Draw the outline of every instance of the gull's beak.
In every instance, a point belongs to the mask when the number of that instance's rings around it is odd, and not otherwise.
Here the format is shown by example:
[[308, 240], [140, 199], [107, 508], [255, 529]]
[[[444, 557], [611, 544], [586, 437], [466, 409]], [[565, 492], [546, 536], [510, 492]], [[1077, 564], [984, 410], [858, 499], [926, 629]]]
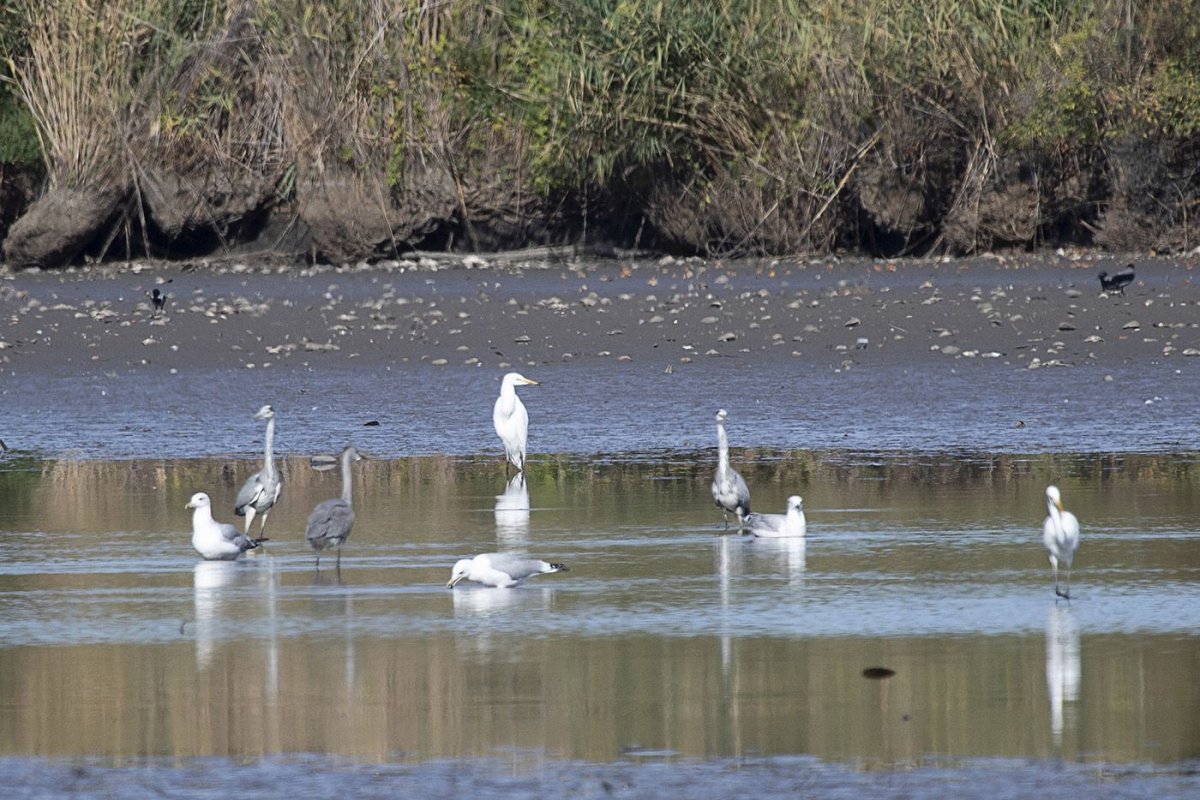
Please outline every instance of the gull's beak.
[[447, 582], [446, 586], [448, 589], [453, 587], [465, 577], [465, 575], [461, 575], [454, 576]]
[[192, 509], [195, 507], [191, 501], [190, 501], [185, 505], [185, 509]]

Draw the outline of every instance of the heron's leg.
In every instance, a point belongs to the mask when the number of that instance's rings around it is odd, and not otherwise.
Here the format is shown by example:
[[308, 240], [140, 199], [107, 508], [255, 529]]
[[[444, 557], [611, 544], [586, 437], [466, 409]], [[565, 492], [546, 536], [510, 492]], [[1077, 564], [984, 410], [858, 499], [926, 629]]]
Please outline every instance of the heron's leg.
[[1065, 594], [1060, 588], [1058, 577], [1058, 567], [1056, 561], [1053, 565], [1055, 584], [1055, 594], [1058, 596], [1069, 600], [1069, 582], [1068, 585], [1068, 590]]
[[341, 546], [340, 543], [337, 548], [336, 564], [336, 568], [339, 573], [340, 570]]
[[248, 538], [252, 522], [256, 514], [255, 508], [251, 505], [246, 508], [244, 536], [245, 534]]
[[319, 572], [319, 563], [320, 555], [319, 550], [316, 554], [316, 562], [315, 567], [317, 572]]

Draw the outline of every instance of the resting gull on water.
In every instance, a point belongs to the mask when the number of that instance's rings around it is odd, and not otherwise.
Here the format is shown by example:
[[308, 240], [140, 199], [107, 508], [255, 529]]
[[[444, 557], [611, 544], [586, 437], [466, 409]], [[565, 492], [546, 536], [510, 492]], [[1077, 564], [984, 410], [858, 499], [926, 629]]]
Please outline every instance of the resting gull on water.
[[758, 537], [782, 538], [787, 537], [804, 537], [806, 533], [806, 520], [803, 510], [803, 502], [801, 496], [793, 495], [787, 499], [787, 514], [750, 514], [746, 520], [751, 533]]
[[251, 539], [240, 533], [233, 524], [216, 522], [212, 515], [210, 498], [206, 493], [200, 492], [192, 496], [185, 508], [194, 509], [192, 522], [193, 528], [192, 545], [202, 558], [209, 560], [236, 560], [244, 553], [259, 547], [265, 539]]

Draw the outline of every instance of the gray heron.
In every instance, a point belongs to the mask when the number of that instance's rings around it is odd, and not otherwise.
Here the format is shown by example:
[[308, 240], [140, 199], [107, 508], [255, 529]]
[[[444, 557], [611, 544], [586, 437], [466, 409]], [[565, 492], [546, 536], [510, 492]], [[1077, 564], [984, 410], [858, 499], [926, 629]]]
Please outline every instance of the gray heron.
[[274, 464], [273, 457], [273, 443], [275, 427], [275, 413], [270, 405], [263, 405], [253, 418], [257, 420], [266, 420], [263, 469], [249, 477], [237, 495], [234, 512], [238, 516], [245, 516], [245, 532], [248, 536], [255, 514], [261, 514], [260, 537], [263, 535], [269, 512], [277, 502], [282, 488], [282, 479]]
[[742, 476], [730, 466], [728, 442], [724, 424], [727, 414], [726, 409], [720, 409], [716, 415], [716, 423], [718, 438], [718, 466], [712, 484], [712, 494], [715, 504], [725, 512], [725, 527], [728, 528], [728, 512], [736, 513], [741, 528], [745, 526], [745, 518], [750, 512], [750, 492]]
[[306, 538], [316, 552], [316, 565], [319, 570], [320, 552], [329, 547], [337, 547], [337, 568], [340, 572], [340, 559], [341, 547], [349, 536], [355, 520], [355, 516], [352, 506], [352, 463], [365, 458], [352, 446], [348, 446], [342, 452], [340, 457], [342, 480], [342, 493], [340, 498], [329, 499], [318, 504], [311, 513], [307, 521]]

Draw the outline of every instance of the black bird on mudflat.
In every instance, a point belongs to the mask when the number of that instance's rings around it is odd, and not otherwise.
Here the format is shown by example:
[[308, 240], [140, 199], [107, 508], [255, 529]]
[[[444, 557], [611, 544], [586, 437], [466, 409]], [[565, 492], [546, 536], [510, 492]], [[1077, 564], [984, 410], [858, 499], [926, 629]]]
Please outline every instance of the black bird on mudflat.
[[167, 299], [167, 295], [157, 288], [154, 288], [150, 294], [150, 298], [153, 309], [154, 316], [157, 316], [163, 312]]
[[1135, 278], [1135, 274], [1134, 265], [1131, 263], [1121, 270], [1115, 273], [1110, 277], [1106, 271], [1101, 271], [1098, 276], [1102, 287], [1102, 291], [1108, 292], [1115, 291], [1124, 294], [1124, 288], [1133, 282]]

